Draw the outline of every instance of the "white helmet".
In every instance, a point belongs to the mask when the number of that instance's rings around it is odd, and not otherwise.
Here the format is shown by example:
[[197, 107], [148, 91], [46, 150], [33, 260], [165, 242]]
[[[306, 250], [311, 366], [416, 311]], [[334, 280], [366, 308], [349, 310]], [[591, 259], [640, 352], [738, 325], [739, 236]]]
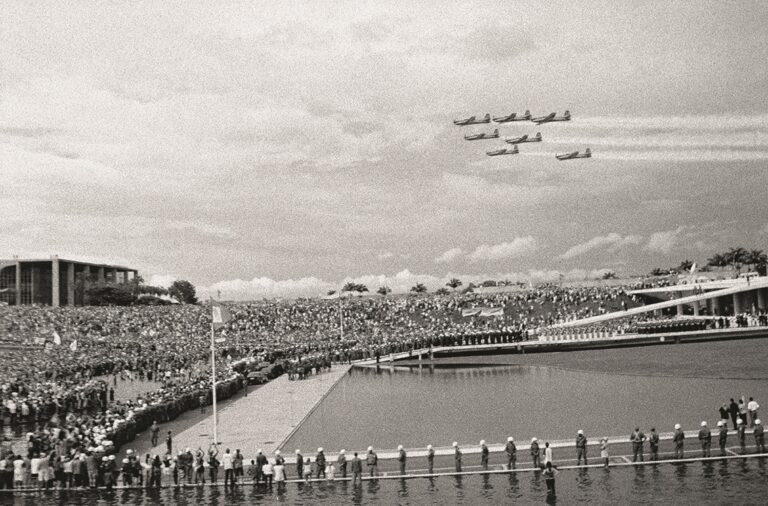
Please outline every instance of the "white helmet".
[[458, 447], [458, 443], [457, 442], [453, 442], [452, 445], [454, 447]]
[[317, 452], [323, 452], [323, 448], [321, 447], [320, 446], [317, 450]]
[[756, 419], [754, 423], [757, 424], [761, 424], [761, 420], [760, 419]]
[[427, 447], [428, 450], [431, 450], [433, 448], [431, 444], [428, 444]]
[[276, 450], [275, 453], [276, 456], [279, 456], [280, 454], [280, 450]]
[[371, 446], [369, 446], [367, 450], [370, 452], [373, 451], [373, 447]]
[[723, 425], [723, 421], [721, 420], [717, 422], [717, 426], [720, 427], [724, 426]]
[[486, 444], [485, 440], [481, 440], [479, 444], [482, 446]]
[[339, 453], [341, 455], [345, 454], [345, 449], [341, 449]]
[[579, 435], [583, 435], [583, 429], [582, 431], [581, 429], [577, 431], [578, 436]]
[[300, 450], [298, 449], [296, 449], [295, 452], [296, 454], [300, 454]]
[[677, 430], [681, 429], [681, 425], [678, 423], [679, 424], [675, 424], [674, 428]]
[[737, 417], [737, 425], [739, 425], [743, 424], [743, 420], [739, 417], [738, 419]]
[[705, 427], [707, 426], [707, 422], [706, 421], [702, 421], [701, 423], [701, 427]]
[[399, 450], [397, 451], [403, 450], [403, 446], [402, 445], [398, 445], [397, 449]]
[[537, 440], [537, 438], [536, 437], [532, 437], [531, 442], [536, 442]]
[[510, 437], [507, 438], [508, 443], [509, 442], [513, 442], [514, 440], [514, 438], [510, 436]]

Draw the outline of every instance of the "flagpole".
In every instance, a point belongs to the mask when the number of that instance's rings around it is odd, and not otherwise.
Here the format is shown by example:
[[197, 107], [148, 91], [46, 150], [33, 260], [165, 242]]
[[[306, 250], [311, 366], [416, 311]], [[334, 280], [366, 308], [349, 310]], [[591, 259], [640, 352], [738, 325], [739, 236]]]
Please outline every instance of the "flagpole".
[[217, 404], [216, 381], [215, 356], [215, 344], [214, 337], [215, 333], [213, 319], [212, 317], [211, 326], [211, 358], [212, 380], [212, 394], [213, 416], [213, 431], [214, 445], [218, 445], [217, 434]]

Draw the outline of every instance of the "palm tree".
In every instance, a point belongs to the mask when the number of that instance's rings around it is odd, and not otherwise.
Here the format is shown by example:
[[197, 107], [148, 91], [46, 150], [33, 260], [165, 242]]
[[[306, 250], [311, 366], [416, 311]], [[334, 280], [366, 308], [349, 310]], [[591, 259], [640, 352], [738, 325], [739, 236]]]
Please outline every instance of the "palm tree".
[[417, 283], [415, 286], [411, 287], [410, 291], [416, 293], [416, 294], [425, 293], [427, 292], [427, 287], [422, 283]]
[[707, 265], [714, 267], [724, 267], [729, 264], [725, 256], [721, 254], [715, 254], [707, 260]]
[[456, 278], [453, 278], [445, 285], [451, 288], [455, 291], [457, 288], [463, 284], [460, 280]]
[[387, 286], [382, 286], [378, 288], [377, 293], [385, 297], [387, 296], [387, 294], [391, 292], [391, 288], [390, 288]]
[[439, 287], [434, 293], [437, 295], [447, 295], [451, 293], [448, 289], [444, 287]]
[[761, 250], [755, 249], [750, 251], [746, 254], [745, 263], [752, 265], [754, 269], [758, 274], [762, 276], [766, 275], [766, 268], [768, 265], [768, 255]]
[[746, 259], [748, 254], [747, 250], [741, 247], [736, 247], [730, 249], [725, 255], [728, 261], [728, 264], [731, 265], [737, 269], [737, 272], [741, 272], [740, 271], [742, 264], [746, 263]]

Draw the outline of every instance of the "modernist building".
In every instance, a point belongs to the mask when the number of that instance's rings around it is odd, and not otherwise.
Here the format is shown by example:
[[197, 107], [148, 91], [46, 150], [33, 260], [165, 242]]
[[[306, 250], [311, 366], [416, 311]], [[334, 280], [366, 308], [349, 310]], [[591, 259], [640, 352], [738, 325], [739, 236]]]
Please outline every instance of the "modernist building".
[[127, 267], [61, 259], [54, 255], [50, 259], [23, 259], [15, 257], [9, 260], [0, 260], [0, 301], [13, 305], [39, 304], [57, 307], [63, 305], [84, 305], [84, 292], [90, 282], [125, 282], [138, 276], [138, 271]]

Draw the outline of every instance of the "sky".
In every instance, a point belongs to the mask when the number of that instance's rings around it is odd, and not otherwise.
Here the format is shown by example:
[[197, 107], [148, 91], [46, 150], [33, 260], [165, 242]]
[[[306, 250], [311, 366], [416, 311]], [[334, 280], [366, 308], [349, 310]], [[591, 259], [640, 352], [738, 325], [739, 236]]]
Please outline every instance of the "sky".
[[[534, 1], [170, 2], [3, 2], [0, 32], [0, 258], [49, 255], [130, 265], [155, 285], [187, 278], [202, 295], [219, 292], [228, 299], [322, 294], [348, 280], [405, 291], [418, 281], [436, 289], [453, 276], [468, 282], [486, 279], [534, 280], [592, 277], [608, 269], [629, 277], [688, 259], [704, 262], [713, 253], [735, 246], [768, 249], [768, 4], [762, 1]], [[527, 109], [535, 115], [571, 110], [571, 122], [551, 124], [515, 123], [499, 126], [501, 138], [541, 132], [544, 142], [521, 145], [519, 155], [489, 158], [484, 152], [504, 146], [502, 140], [464, 141], [462, 135], [493, 130], [493, 125], [458, 127], [451, 121], [473, 115], [521, 113]], [[592, 159], [558, 162], [553, 155], [591, 147]]]

